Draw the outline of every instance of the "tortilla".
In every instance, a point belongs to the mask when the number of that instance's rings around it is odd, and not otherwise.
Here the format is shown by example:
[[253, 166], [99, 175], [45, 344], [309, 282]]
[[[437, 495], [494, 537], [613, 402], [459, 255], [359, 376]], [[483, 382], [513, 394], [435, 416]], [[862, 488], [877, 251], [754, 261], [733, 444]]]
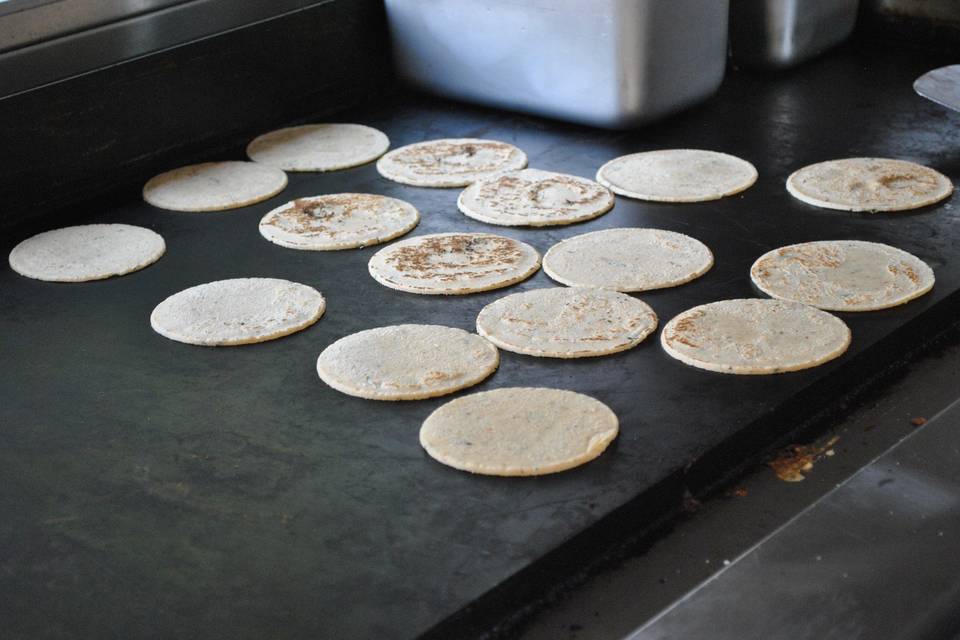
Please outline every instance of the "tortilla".
[[625, 292], [635, 292], [676, 286], [694, 280], [710, 269], [713, 264], [713, 254], [704, 244], [686, 235], [666, 230], [637, 228], [621, 228], [596, 231], [568, 238], [550, 248], [544, 257], [544, 271], [554, 280], [566, 285], [595, 287]]
[[666, 202], [698, 202], [718, 199], [744, 191], [756, 182], [758, 175], [756, 168], [750, 163], [735, 156], [712, 151], [692, 149], [671, 149], [637, 153], [616, 158], [603, 165], [597, 173], [597, 181], [619, 195], [642, 200]]
[[300, 198], [271, 211], [260, 220], [259, 228], [261, 235], [269, 241], [288, 248], [320, 251], [346, 249], [369, 246], [385, 242], [405, 234], [415, 227], [419, 220], [419, 213], [412, 205], [401, 200], [372, 194], [342, 193]]
[[377, 159], [386, 152], [390, 144], [388, 137], [379, 130], [364, 125], [340, 123], [302, 125], [275, 130], [255, 138], [247, 147], [246, 151], [251, 160], [287, 171], [302, 172], [323, 172], [349, 168], [365, 164]]
[[563, 471], [583, 464], [599, 456], [618, 434], [618, 418], [604, 403], [585, 395], [565, 390], [542, 388], [506, 388], [472, 394], [452, 400], [434, 411], [423, 423], [420, 430], [420, 443], [429, 455], [443, 464], [472, 473], [501, 476], [535, 476]]
[[751, 278], [758, 288], [774, 298], [796, 301], [826, 310], [845, 311], [869, 311], [887, 308], [903, 304], [932, 290], [935, 279], [932, 269], [918, 258], [902, 250], [884, 244], [862, 241], [840, 240], [811, 242], [786, 246], [764, 254], [751, 267]]
[[325, 301], [321, 294], [310, 286], [275, 278], [239, 278], [206, 283], [185, 289], [167, 298], [154, 309], [150, 317], [151, 325], [156, 332], [172, 340], [201, 346], [228, 346], [262, 342], [278, 338], [301, 330], [315, 323], [324, 313]]
[[242, 161], [226, 161], [205, 163], [187, 166], [165, 172], [150, 179], [143, 188], [144, 200], [154, 206], [168, 210], [197, 212], [218, 211], [242, 207], [266, 200], [281, 192], [287, 185], [287, 175], [281, 170], [261, 164]]
[[528, 291], [509, 295], [488, 305], [481, 310], [477, 318], [477, 332], [504, 350], [541, 357], [572, 358], [607, 355], [632, 348], [644, 340], [657, 327], [657, 316], [647, 304], [626, 294], [599, 289], [575, 287], [556, 287]]
[[528, 158], [519, 148], [506, 143], [490, 140], [466, 138], [462, 139], [442, 139], [412, 144], [391, 151], [380, 158], [377, 163], [377, 169], [383, 177], [403, 184], [426, 187], [464, 187], [482, 178], [486, 178], [502, 172], [525, 168]]
[[368, 268], [372, 277], [385, 286], [410, 293], [454, 295], [483, 291], [504, 287], [526, 279], [540, 268], [540, 256], [533, 247], [517, 240], [497, 235], [481, 233], [442, 233], [412, 237], [395, 243], [378, 251], [369, 261]]
[[691, 366], [717, 372], [739, 374], [769, 374], [800, 370], [816, 366], [838, 357], [845, 352], [850, 343], [851, 333], [844, 322], [831, 314], [797, 302], [765, 299], [734, 299], [705, 304], [683, 312], [666, 324], [661, 335], [661, 344], [669, 355]]
[[59, 282], [80, 282], [97, 280], [127, 274], [141, 269], [157, 261], [165, 253], [165, 241], [160, 235], [146, 228], [122, 224], [92, 224], [69, 227], [43, 232], [25, 240], [16, 245], [9, 255], [9, 263], [12, 269], [23, 276], [39, 280]]
[[331, 387], [348, 395], [377, 400], [413, 400], [445, 395], [481, 382], [495, 371], [500, 360], [497, 349], [481, 337], [457, 328], [435, 325], [406, 324], [372, 329], [352, 334], [338, 340], [323, 350], [317, 361], [317, 370], [320, 378]]
[[914, 163], [900, 160], [879, 158], [848, 158], [822, 162], [801, 168], [789, 176], [786, 183], [787, 190], [794, 197], [806, 203], [819, 207], [856, 212], [899, 211], [911, 210], [938, 202], [950, 196], [954, 188], [949, 178], [930, 168]]
[[486, 223], [507, 226], [532, 226], [536, 227], [569, 224], [595, 218], [612, 209], [615, 200], [613, 194], [605, 187], [591, 180], [571, 175], [535, 169], [523, 169], [479, 180], [464, 190], [458, 198], [458, 209], [467, 216]]

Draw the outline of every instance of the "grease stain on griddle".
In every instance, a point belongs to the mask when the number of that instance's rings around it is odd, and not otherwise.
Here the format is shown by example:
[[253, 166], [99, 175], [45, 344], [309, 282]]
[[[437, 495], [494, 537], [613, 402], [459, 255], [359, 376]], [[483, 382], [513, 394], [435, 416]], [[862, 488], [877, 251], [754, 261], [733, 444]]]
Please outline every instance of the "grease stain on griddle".
[[822, 445], [813, 444], [809, 445], [792, 445], [778, 452], [774, 458], [766, 463], [774, 471], [779, 479], [788, 482], [799, 482], [805, 479], [804, 473], [812, 470], [815, 462], [825, 456], [833, 456], [832, 446], [839, 440], [839, 436], [834, 435]]

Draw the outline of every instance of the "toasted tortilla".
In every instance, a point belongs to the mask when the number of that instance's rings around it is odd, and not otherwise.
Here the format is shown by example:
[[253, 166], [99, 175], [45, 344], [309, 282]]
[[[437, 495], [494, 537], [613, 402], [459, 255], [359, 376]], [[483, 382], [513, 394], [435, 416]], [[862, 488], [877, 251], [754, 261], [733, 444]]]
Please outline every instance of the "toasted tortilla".
[[534, 227], [564, 225], [596, 218], [610, 210], [614, 205], [614, 196], [607, 188], [591, 180], [566, 174], [535, 169], [522, 169], [479, 180], [465, 189], [458, 198], [458, 209], [467, 216], [486, 223], [505, 226], [530, 226]]
[[427, 187], [464, 187], [478, 180], [503, 172], [525, 168], [528, 159], [523, 151], [513, 145], [493, 140], [467, 138], [463, 139], [441, 139], [412, 144], [390, 151], [378, 160], [377, 169], [383, 177], [404, 184]]
[[317, 360], [318, 375], [326, 384], [348, 395], [377, 400], [414, 400], [444, 395], [479, 383], [495, 371], [499, 362], [499, 353], [493, 345], [479, 336], [457, 328], [435, 325], [406, 324], [376, 328], [348, 335], [325, 348]]
[[246, 151], [251, 160], [272, 166], [285, 171], [306, 172], [324, 172], [349, 168], [365, 164], [377, 159], [386, 152], [390, 144], [389, 138], [381, 131], [365, 125], [340, 123], [302, 125], [275, 130], [257, 137], [247, 147]]
[[98, 280], [130, 273], [141, 269], [157, 261], [165, 253], [165, 241], [160, 235], [146, 228], [123, 224], [91, 224], [63, 228], [40, 233], [19, 243], [9, 254], [9, 263], [12, 269], [22, 275], [39, 280], [61, 282], [81, 282]]
[[527, 291], [506, 296], [484, 307], [477, 317], [477, 332], [504, 350], [541, 357], [574, 358], [606, 355], [630, 349], [641, 343], [657, 327], [657, 316], [647, 304], [626, 294], [601, 289], [577, 287], [554, 287]]
[[565, 390], [541, 388], [505, 388], [468, 395], [448, 402], [433, 412], [420, 427], [420, 442], [429, 455], [443, 464], [472, 473], [499, 476], [534, 476], [560, 472], [586, 463], [599, 456], [618, 435], [618, 417], [604, 403], [585, 395]]
[[154, 206], [167, 210], [197, 212], [219, 211], [243, 207], [266, 200], [281, 192], [287, 186], [287, 177], [283, 171], [263, 164], [239, 161], [205, 163], [187, 166], [165, 172], [150, 179], [143, 188], [144, 200]]
[[804, 303], [821, 309], [839, 311], [871, 311], [901, 305], [930, 291], [935, 281], [933, 270], [923, 261], [909, 253], [885, 244], [851, 240], [800, 243], [782, 247], [761, 256], [751, 267], [751, 279], [758, 288], [772, 297]]
[[416, 226], [420, 218], [419, 213], [411, 204], [394, 198], [370, 194], [342, 193], [300, 198], [271, 211], [263, 217], [259, 224], [260, 233], [269, 241], [288, 248], [323, 251], [356, 248], [379, 244], [391, 240], [408, 232]]
[[758, 175], [756, 168], [750, 163], [738, 157], [713, 151], [690, 149], [670, 149], [644, 152], [619, 157], [604, 164], [597, 173], [597, 181], [620, 195], [641, 200], [682, 203], [715, 200], [744, 191], [756, 182]]
[[694, 280], [708, 271], [713, 264], [713, 254], [703, 243], [686, 235], [666, 230], [638, 228], [620, 228], [592, 232], [568, 238], [550, 248], [544, 257], [544, 271], [553, 279], [565, 285], [595, 287], [624, 292], [634, 292], [672, 287]]
[[189, 344], [205, 346], [233, 346], [268, 341], [299, 331], [315, 323], [323, 314], [326, 306], [323, 296], [310, 286], [275, 278], [240, 278], [210, 282], [188, 288], [167, 298], [153, 310], [150, 320], [153, 330], [169, 339]]
[[481, 233], [441, 233], [413, 237], [399, 241], [378, 251], [368, 262], [369, 272], [378, 282], [393, 289], [420, 294], [458, 295], [505, 287], [528, 278], [539, 269], [540, 255], [530, 245], [504, 236]]
[[789, 176], [786, 185], [788, 192], [799, 200], [817, 207], [858, 212], [893, 212], [910, 210], [936, 203], [950, 196], [953, 190], [952, 182], [946, 176], [935, 170], [912, 162], [881, 158], [849, 158], [822, 162], [801, 168]]
[[733, 299], [701, 305], [680, 314], [667, 323], [661, 334], [661, 344], [668, 354], [686, 364], [703, 369], [724, 373], [760, 375], [788, 372], [817, 366], [842, 355], [850, 344], [851, 332], [842, 320], [826, 312], [797, 302], [766, 299]]

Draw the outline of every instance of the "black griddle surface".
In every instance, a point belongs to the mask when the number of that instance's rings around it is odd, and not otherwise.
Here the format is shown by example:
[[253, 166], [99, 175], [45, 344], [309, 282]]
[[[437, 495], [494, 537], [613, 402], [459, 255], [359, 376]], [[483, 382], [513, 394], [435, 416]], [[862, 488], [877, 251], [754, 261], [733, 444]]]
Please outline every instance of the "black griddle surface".
[[[618, 507], [654, 500], [664, 481], [710, 452], [729, 452], [696, 469], [706, 477], [726, 471], [754, 451], [745, 433], [785, 434], [797, 425], [784, 418], [784, 407], [828, 405], [837, 391], [922, 339], [921, 322], [954, 311], [960, 280], [960, 225], [953, 201], [905, 214], [853, 214], [817, 209], [792, 200], [782, 185], [789, 172], [808, 163], [846, 156], [887, 156], [919, 161], [960, 180], [960, 117], [912, 94], [914, 77], [947, 61], [915, 52], [853, 46], [783, 76], [731, 72], [717, 97], [701, 107], [632, 133], [611, 133], [423, 98], [341, 117], [382, 128], [396, 146], [437, 137], [487, 137], [515, 143], [528, 153], [531, 166], [592, 177], [600, 164], [622, 153], [673, 147], [710, 148], [742, 156], [758, 166], [760, 181], [744, 194], [709, 203], [677, 205], [642, 203], [618, 197], [614, 211], [588, 223], [545, 230], [490, 227], [456, 211], [457, 191], [406, 187], [380, 178], [373, 165], [329, 174], [291, 174], [288, 189], [268, 202], [225, 213], [187, 214], [155, 210], [135, 197], [86, 221], [120, 221], [150, 227], [165, 236], [169, 251], [155, 266], [121, 278], [79, 285], [41, 283], [0, 269], [0, 614], [7, 637], [410, 638], [419, 635], [535, 562], [579, 533], [596, 529]], [[414, 234], [459, 230], [488, 231], [522, 239], [543, 252], [559, 240], [588, 231], [621, 226], [657, 227], [686, 233], [708, 244], [717, 263], [704, 277], [681, 287], [642, 295], [664, 322], [690, 306], [725, 298], [756, 297], [747, 272], [755, 257], [780, 245], [811, 240], [852, 238], [890, 243], [923, 258], [937, 272], [934, 292], [902, 307], [863, 315], [842, 314], [854, 333], [851, 350], [839, 360], [808, 371], [774, 376], [731, 376], [692, 369], [664, 355], [654, 335], [636, 349], [609, 357], [569, 362], [503, 353], [499, 371], [472, 391], [519, 385], [553, 386], [584, 392], [606, 402], [621, 418], [621, 435], [604, 455], [582, 468], [553, 476], [518, 479], [486, 478], [448, 469], [425, 456], [416, 439], [421, 421], [446, 399], [385, 404], [348, 397], [322, 385], [315, 373], [315, 358], [328, 343], [360, 329], [405, 322], [445, 324], [471, 330], [478, 310], [505, 294], [554, 284], [542, 273], [510, 289], [459, 297], [418, 296], [389, 290], [368, 277], [365, 264], [375, 249], [320, 253], [283, 249], [260, 238], [256, 223], [265, 212], [294, 197], [342, 191], [371, 192], [405, 199], [419, 208], [423, 219]], [[152, 333], [147, 317], [164, 297], [197, 283], [245, 275], [287, 278], [317, 287], [328, 299], [327, 315], [311, 329], [270, 343], [219, 349], [184, 346]], [[528, 571], [525, 579], [553, 582], [556, 575]], [[7, 251], [23, 235], [3, 241]]]

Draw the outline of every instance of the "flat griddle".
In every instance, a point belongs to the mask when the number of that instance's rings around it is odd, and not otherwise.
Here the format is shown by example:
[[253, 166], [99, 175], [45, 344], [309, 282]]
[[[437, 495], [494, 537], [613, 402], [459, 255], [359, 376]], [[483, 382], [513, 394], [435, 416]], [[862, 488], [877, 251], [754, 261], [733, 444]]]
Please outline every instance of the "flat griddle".
[[[380, 178], [372, 165], [328, 174], [291, 174], [288, 189], [270, 201], [231, 212], [190, 214], [159, 211], [140, 201], [135, 184], [105, 208], [83, 207], [80, 220], [138, 223], [164, 235], [169, 251], [158, 263], [134, 275], [82, 285], [42, 283], [0, 269], [0, 569], [0, 619], [10, 637], [398, 638], [465, 637], [490, 626], [581, 567], [613, 541], [647, 529], [656, 517], [679, 508], [682, 486], [706, 487], [790, 433], [955, 318], [960, 304], [960, 221], [955, 199], [908, 214], [854, 214], [818, 209], [793, 200], [784, 189], [785, 176], [804, 164], [847, 156], [893, 156], [931, 165], [960, 182], [960, 116], [914, 95], [910, 82], [923, 71], [950, 61], [918, 52], [853, 44], [784, 76], [730, 72], [718, 96], [700, 107], [632, 133], [606, 132], [413, 96], [339, 118], [379, 127], [396, 146], [437, 137], [486, 137], [512, 142], [528, 152], [531, 166], [592, 177], [601, 164], [619, 154], [668, 147], [708, 148], [739, 155], [758, 166], [760, 181], [745, 193], [712, 203], [669, 205], [618, 199], [613, 212], [587, 223], [548, 229], [499, 228], [465, 218], [454, 206], [459, 190], [406, 187]], [[733, 376], [692, 369], [664, 355], [654, 335], [636, 349], [608, 357], [568, 362], [503, 353], [499, 371], [472, 391], [519, 385], [551, 386], [584, 392], [607, 403], [621, 418], [621, 435], [605, 454], [582, 468], [553, 476], [513, 479], [474, 476], [439, 465], [422, 451], [416, 438], [421, 421], [448, 398], [398, 403], [366, 401], [338, 393], [317, 380], [314, 359], [328, 343], [360, 329], [405, 322], [437, 323], [469, 329], [481, 307], [508, 293], [554, 285], [543, 273], [509, 289], [456, 297], [417, 296], [386, 289], [367, 276], [366, 263], [375, 249], [323, 253], [284, 249], [260, 238], [256, 223], [266, 211], [296, 197], [346, 191], [378, 193], [411, 201], [423, 214], [415, 234], [460, 230], [503, 233], [544, 251], [561, 239], [592, 230], [624, 226], [658, 227], [688, 234], [711, 246], [717, 263], [705, 276], [685, 286], [641, 295], [665, 321], [691, 306], [719, 299], [756, 296], [747, 271], [755, 258], [776, 246], [810, 240], [855, 238], [892, 244], [925, 259], [938, 276], [933, 292], [898, 309], [843, 317], [854, 333], [848, 354], [816, 369], [774, 376]], [[171, 342], [152, 332], [147, 317], [167, 295], [197, 283], [246, 275], [287, 278], [317, 287], [329, 301], [327, 315], [310, 329], [273, 342], [236, 348], [202, 348]], [[4, 252], [25, 236], [3, 238]]]

